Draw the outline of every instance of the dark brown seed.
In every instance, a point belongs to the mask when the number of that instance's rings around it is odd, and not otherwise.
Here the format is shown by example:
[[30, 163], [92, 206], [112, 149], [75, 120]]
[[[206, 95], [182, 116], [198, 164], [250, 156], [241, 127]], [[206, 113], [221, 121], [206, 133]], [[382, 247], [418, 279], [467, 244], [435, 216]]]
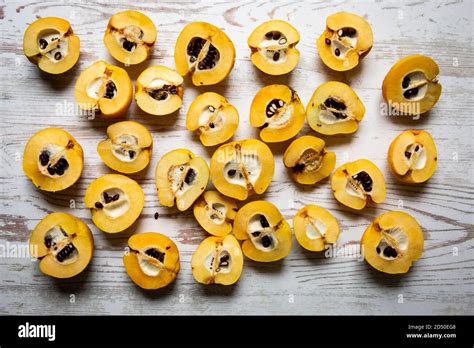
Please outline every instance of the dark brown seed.
[[329, 45], [331, 44], [331, 40], [329, 38], [325, 38], [325, 42], [328, 46]]
[[95, 207], [98, 209], [102, 209], [103, 208], [103, 204], [100, 202], [95, 202]]
[[212, 121], [209, 125], [210, 128], [215, 128], [214, 122], [213, 124]]
[[40, 38], [39, 43], [41, 49], [45, 49], [48, 45], [47, 41], [45, 39], [41, 39]]
[[281, 36], [281, 33], [280, 32], [277, 32], [273, 33], [273, 39], [275, 40], [279, 40]]
[[159, 217], [159, 213], [157, 212], [155, 212], [154, 217], [154, 218], [156, 221]]
[[60, 52], [56, 52], [54, 56], [54, 57], [56, 60], [60, 60], [62, 58], [62, 54]]
[[305, 168], [305, 164], [301, 163], [297, 163], [293, 168], [293, 171], [296, 172], [302, 172]]
[[376, 250], [376, 251], [379, 255], [381, 251], [379, 247], [377, 247]]
[[145, 254], [158, 260], [161, 262], [163, 262], [165, 257], [165, 253], [163, 253], [156, 249], [152, 248], [145, 250]]
[[405, 151], [405, 157], [408, 159], [412, 158], [411, 157], [411, 153], [407, 151]]
[[340, 54], [340, 50], [337, 48], [336, 48], [334, 53], [335, 53], [336, 56], [339, 56]]
[[273, 56], [273, 61], [278, 61], [280, 57], [280, 53], [279, 52], [275, 52]]
[[407, 76], [405, 76], [402, 82], [402, 88], [408, 88], [410, 81], [409, 77]]
[[231, 169], [229, 170], [228, 170], [227, 174], [232, 177], [236, 174], [236, 170], [232, 169]]
[[265, 35], [265, 36], [267, 39], [271, 39], [273, 36], [272, 32], [267, 32]]
[[126, 50], [130, 52], [135, 46], [136, 48], [136, 43], [129, 41], [126, 39], [123, 42], [122, 47]]
[[418, 144], [415, 148], [415, 152], [416, 152], [420, 149], [419, 148]]
[[112, 201], [117, 201], [119, 198], [120, 197], [119, 194], [115, 194], [112, 198]]
[[264, 215], [260, 215], [260, 223], [263, 228], [266, 228], [270, 226], [268, 221]]
[[51, 247], [52, 241], [52, 237], [50, 235], [46, 235], [44, 240], [45, 246], [49, 249]]
[[128, 152], [129, 154], [129, 156], [132, 160], [135, 156], [135, 152], [131, 150], [129, 150]]
[[346, 109], [346, 105], [342, 102], [340, 102], [330, 97], [325, 100], [324, 105], [329, 108], [333, 108], [337, 110], [344, 110]]
[[257, 237], [262, 233], [260, 232], [256, 231], [258, 232], [253, 232], [252, 235], [253, 237]]

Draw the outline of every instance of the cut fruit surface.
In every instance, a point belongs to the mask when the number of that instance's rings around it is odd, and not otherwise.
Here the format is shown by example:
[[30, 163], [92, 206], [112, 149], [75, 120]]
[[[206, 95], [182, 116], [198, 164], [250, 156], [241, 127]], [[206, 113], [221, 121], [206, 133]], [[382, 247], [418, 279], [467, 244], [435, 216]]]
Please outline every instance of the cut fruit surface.
[[385, 181], [382, 173], [375, 164], [365, 159], [360, 159], [353, 162], [346, 163], [335, 170], [332, 179], [332, 188], [335, 198], [344, 205], [357, 210], [363, 209], [366, 205], [368, 198], [375, 203], [381, 203], [385, 200], [386, 192]]
[[355, 14], [344, 12], [339, 12], [326, 17], [326, 29], [319, 38], [316, 43], [320, 57], [326, 66], [336, 71], [345, 71], [350, 70], [357, 66], [362, 58], [368, 54], [373, 45], [373, 35], [372, 30], [368, 22], [363, 18]]
[[180, 269], [180, 261], [178, 248], [172, 240], [163, 234], [154, 232], [147, 232], [138, 234], [131, 236], [128, 241], [128, 248], [123, 257], [124, 266], [128, 275], [135, 284], [144, 289], [152, 290], [161, 288], [167, 286], [175, 280]]
[[236, 203], [233, 199], [222, 195], [217, 191], [207, 191], [202, 195], [201, 195], [194, 205], [193, 212], [196, 219], [201, 226], [209, 233], [215, 236], [224, 236], [228, 234], [232, 231], [232, 223], [238, 210]]
[[240, 245], [236, 238], [230, 234], [224, 237], [208, 237], [201, 243], [193, 254], [191, 261], [192, 272], [196, 281], [203, 284], [212, 284], [231, 285], [237, 282], [241, 275], [243, 268], [243, 257]]
[[77, 63], [80, 53], [80, 40], [78, 36], [74, 35], [72, 28], [69, 22], [61, 18], [53, 17], [45, 17], [37, 20], [28, 26], [24, 34], [23, 45], [23, 49], [25, 56], [41, 70], [47, 73], [54, 74], [61, 74], [71, 69]]
[[430, 133], [423, 130], [407, 130], [398, 135], [392, 142], [388, 151], [388, 161], [393, 175], [400, 181], [406, 183], [421, 183], [427, 181], [433, 174], [437, 165], [437, 150], [436, 145]]
[[164, 154], [157, 164], [155, 173], [156, 177], [156, 186], [159, 200], [162, 205], [169, 207], [176, 206], [181, 211], [187, 210], [197, 199], [207, 187], [209, 178], [209, 167], [205, 160], [201, 157], [197, 157], [190, 151], [186, 149], [177, 149]]
[[78, 218], [70, 214], [57, 212], [48, 215], [39, 222], [32, 232], [29, 243], [32, 257], [39, 259], [39, 268], [43, 274], [56, 278], [71, 278], [82, 272], [90, 262], [93, 256], [94, 244], [93, 236], [88, 226]]
[[287, 140], [293, 137], [300, 131], [304, 124], [305, 114], [304, 107], [296, 92], [287, 86], [283, 85], [270, 85], [261, 89], [255, 96], [252, 102], [250, 110], [250, 122], [253, 127], [260, 128], [260, 138], [266, 142], [279, 142]]
[[216, 93], [211, 92], [207, 92], [196, 97], [190, 106], [186, 116], [186, 126], [188, 130], [196, 132], [199, 136], [201, 141], [204, 146], [214, 146], [223, 143], [228, 140], [234, 135], [239, 123], [239, 115], [237, 109], [232, 105], [222, 96]]
[[385, 273], [394, 274], [407, 273], [413, 262], [419, 259], [422, 255], [424, 244], [424, 237], [420, 226], [416, 220], [410, 215], [404, 212], [398, 211], [389, 211], [379, 216], [368, 226], [363, 235], [361, 241], [361, 249], [365, 259], [371, 266], [380, 271]]
[[97, 227], [103, 231], [109, 233], [116, 233], [121, 232], [128, 228], [137, 220], [143, 209], [144, 205], [144, 193], [139, 184], [134, 180], [119, 174], [106, 174], [93, 181], [88, 187], [85, 194], [85, 206], [91, 209], [92, 216], [92, 220]]
[[304, 248], [311, 251], [322, 251], [326, 249], [328, 245], [333, 244], [336, 242], [339, 236], [339, 226], [337, 221], [331, 213], [324, 208], [314, 205], [307, 205], [299, 210], [293, 220], [293, 225], [295, 236], [299, 244]]
[[441, 94], [442, 88], [437, 78], [439, 72], [439, 68], [435, 61], [429, 57], [421, 55], [411, 55], [401, 59], [394, 64], [383, 80], [382, 89], [382, 93], [384, 98], [392, 108], [404, 114], [413, 115], [418, 115], [426, 112], [433, 108], [439, 99]]
[[300, 54], [296, 47], [300, 39], [299, 33], [290, 23], [280, 20], [271, 20], [261, 24], [253, 31], [248, 39], [248, 45], [251, 50], [251, 60], [254, 65], [263, 72], [270, 75], [282, 75], [291, 72], [296, 66], [299, 60]]
[[131, 121], [123, 121], [110, 125], [107, 129], [107, 139], [100, 142], [96, 148], [101, 158], [107, 166], [121, 173], [136, 173], [148, 166], [152, 154], [153, 142], [151, 134], [144, 126], [137, 122]]
[[283, 158], [284, 165], [289, 169], [293, 180], [301, 184], [311, 185], [320, 181], [329, 176], [335, 167], [336, 157], [335, 153], [331, 152], [326, 149], [324, 140], [311, 136], [303, 136], [294, 140], [289, 146], [285, 152]]
[[181, 108], [184, 89], [183, 82], [183, 78], [175, 71], [169, 68], [162, 66], [154, 66], [148, 68], [141, 73], [136, 82], [135, 100], [140, 108], [147, 113], [160, 116], [170, 114]]
[[234, 233], [237, 239], [243, 240], [242, 249], [245, 256], [255, 261], [264, 262], [270, 262], [279, 260], [284, 258], [290, 253], [292, 244], [292, 232], [290, 226], [281, 214], [277, 207], [271, 203], [266, 201], [253, 201], [243, 206], [238, 212], [234, 222]]
[[312, 129], [319, 133], [327, 135], [354, 133], [357, 129], [365, 114], [365, 106], [351, 87], [346, 84], [335, 81], [331, 81], [322, 84], [314, 92], [306, 108], [306, 116], [309, 124]]
[[217, 84], [226, 78], [234, 66], [235, 58], [235, 49], [233, 43], [223, 31], [211, 24], [203, 22], [194, 22], [187, 25], [180, 33], [176, 43], [174, 55], [175, 63], [178, 73], [183, 76], [187, 75], [191, 75], [193, 84], [197, 86]]
[[146, 60], [151, 53], [153, 47], [157, 36], [157, 30], [151, 19], [139, 11], [128, 10], [114, 14], [110, 19], [107, 26], [104, 37], [104, 43], [110, 54], [118, 61], [127, 65], [133, 65], [138, 64]]
[[80, 178], [83, 168], [83, 150], [79, 143], [67, 132], [60, 128], [46, 128], [36, 133], [30, 138], [25, 147], [23, 157], [23, 171], [31, 180], [36, 187], [42, 190], [53, 192], [63, 190], [71, 186]]
[[227, 143], [219, 147], [214, 153], [211, 159], [211, 178], [214, 185], [218, 191], [224, 195], [240, 200], [244, 200], [254, 193], [261, 194], [266, 191], [273, 177], [274, 171], [274, 158], [272, 152], [266, 144], [256, 139], [245, 139], [243, 140]]
[[110, 65], [103, 61], [97, 61], [82, 72], [76, 82], [74, 90], [76, 101], [80, 108], [84, 110], [100, 113], [104, 118], [113, 118], [122, 116], [127, 110], [131, 103], [133, 94], [133, 88], [132, 83], [128, 74], [125, 70], [116, 66]]

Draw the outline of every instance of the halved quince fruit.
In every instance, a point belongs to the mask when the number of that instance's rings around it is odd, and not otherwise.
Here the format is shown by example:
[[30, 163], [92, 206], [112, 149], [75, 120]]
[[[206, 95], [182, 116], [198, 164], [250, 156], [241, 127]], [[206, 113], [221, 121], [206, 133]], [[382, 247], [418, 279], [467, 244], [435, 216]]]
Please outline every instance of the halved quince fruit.
[[148, 166], [152, 154], [153, 142], [151, 134], [144, 126], [139, 123], [132, 121], [123, 121], [110, 125], [107, 129], [107, 139], [100, 142], [96, 148], [101, 158], [107, 166], [121, 173], [135, 173], [140, 171]]
[[71, 186], [80, 178], [83, 168], [83, 150], [79, 143], [67, 132], [60, 128], [46, 128], [34, 134], [26, 144], [23, 156], [23, 170], [28, 177], [32, 180], [33, 184], [41, 190], [54, 192], [63, 190]]
[[219, 83], [226, 78], [234, 66], [235, 58], [235, 49], [233, 43], [223, 31], [211, 24], [203, 22], [194, 22], [185, 26], [178, 37], [175, 48], [174, 57], [177, 70], [182, 76], [190, 74], [194, 85], [211, 85]]
[[85, 194], [85, 206], [91, 209], [92, 216], [92, 220], [97, 227], [103, 231], [109, 233], [115, 233], [123, 231], [132, 225], [138, 218], [141, 213], [144, 206], [144, 193], [139, 184], [135, 181], [123, 175], [117, 174], [106, 174], [99, 178], [94, 180], [88, 187]]
[[324, 140], [311, 136], [303, 136], [294, 140], [289, 146], [285, 152], [283, 158], [284, 165], [290, 169], [292, 179], [301, 184], [311, 185], [316, 183], [329, 176], [335, 167], [336, 157], [335, 153], [331, 152], [326, 149]]
[[296, 238], [299, 244], [304, 248], [311, 251], [324, 251], [328, 245], [336, 242], [339, 236], [339, 226], [337, 221], [333, 215], [330, 212], [323, 208], [315, 205], [307, 205], [299, 210], [293, 220], [293, 226]]
[[319, 133], [327, 135], [354, 133], [358, 129], [358, 125], [362, 120], [365, 113], [365, 106], [351, 87], [344, 83], [333, 81], [321, 84], [314, 92], [307, 106], [306, 113], [308, 123], [312, 129]]
[[256, 139], [246, 139], [228, 143], [221, 146], [215, 151], [211, 159], [211, 178], [214, 185], [219, 192], [227, 196], [240, 200], [244, 200], [254, 193], [261, 194], [266, 191], [273, 177], [274, 171], [274, 158], [272, 152], [266, 144]]
[[217, 191], [206, 191], [196, 202], [194, 205], [193, 212], [196, 219], [201, 226], [209, 233], [215, 236], [224, 236], [228, 234], [232, 231], [232, 223], [238, 210], [236, 203], [233, 199], [222, 195]]
[[361, 247], [365, 260], [373, 267], [379, 271], [391, 274], [407, 273], [413, 262], [421, 257], [423, 251], [424, 239], [421, 228], [417, 221], [410, 215], [404, 212], [398, 211], [389, 211], [377, 217], [365, 231], [361, 240]]
[[377, 166], [370, 161], [365, 159], [360, 159], [353, 162], [347, 163], [337, 168], [332, 177], [332, 188], [335, 198], [341, 203], [351, 208], [359, 210], [365, 208], [368, 198], [376, 203], [382, 203], [385, 199], [386, 193], [386, 189], [384, 177], [382, 173]]
[[183, 94], [184, 89], [183, 84], [183, 78], [175, 71], [164, 66], [154, 66], [148, 68], [141, 73], [136, 82], [135, 100], [140, 108], [147, 113], [160, 116], [171, 114], [180, 108], [182, 104]]
[[382, 93], [385, 100], [389, 103], [390, 107], [404, 114], [413, 115], [418, 115], [426, 112], [433, 108], [439, 99], [441, 94], [442, 88], [437, 78], [439, 72], [439, 68], [435, 61], [429, 57], [421, 55], [411, 55], [401, 59], [394, 64], [383, 80]]
[[186, 149], [177, 149], [164, 154], [157, 164], [155, 173], [158, 197], [161, 204], [168, 207], [172, 207], [176, 204], [178, 210], [185, 211], [193, 204], [206, 188], [209, 180], [209, 167], [205, 160], [201, 157], [197, 157], [190, 151]]
[[322, 34], [317, 41], [317, 47], [320, 56], [325, 65], [334, 70], [339, 71], [346, 71], [352, 69], [358, 65], [360, 60], [368, 54], [373, 45], [373, 35], [372, 30], [368, 22], [363, 18], [355, 14], [344, 12], [339, 12], [326, 17], [326, 29]]
[[28, 26], [24, 34], [23, 45], [23, 49], [25, 56], [41, 70], [47, 73], [54, 74], [61, 74], [71, 69], [77, 63], [80, 53], [80, 40], [78, 36], [74, 35], [72, 28], [69, 22], [61, 18], [53, 17], [47, 17], [36, 20]]
[[75, 85], [75, 99], [81, 109], [101, 113], [104, 118], [111, 118], [120, 117], [126, 112], [132, 101], [133, 91], [132, 83], [128, 74], [124, 69], [111, 65], [103, 61], [97, 61], [81, 73]]
[[222, 96], [216, 93], [211, 92], [207, 92], [198, 96], [191, 104], [187, 113], [186, 120], [186, 126], [188, 130], [195, 131], [200, 137], [201, 142], [205, 146], [214, 146], [225, 142], [233, 136], [238, 126], [239, 120], [239, 115], [237, 109]]
[[252, 102], [250, 112], [250, 122], [253, 127], [260, 128], [260, 138], [266, 142], [279, 142], [287, 140], [293, 137], [300, 131], [304, 124], [305, 114], [304, 106], [296, 92], [287, 86], [283, 85], [270, 85], [261, 89], [255, 96]]
[[114, 14], [110, 19], [104, 37], [104, 43], [111, 55], [117, 60], [127, 65], [134, 65], [145, 61], [151, 52], [157, 36], [157, 30], [151, 19], [139, 11], [128, 10]]
[[213, 284], [230, 285], [236, 283], [240, 278], [243, 268], [243, 258], [241, 248], [239, 243], [235, 237], [231, 235], [223, 237], [208, 237], [201, 243], [193, 254], [191, 262], [192, 272], [196, 281], [203, 284]]
[[263, 72], [270, 75], [282, 75], [291, 72], [296, 66], [299, 60], [300, 52], [295, 48], [300, 39], [299, 33], [290, 23], [280, 20], [270, 20], [260, 25], [253, 31], [248, 39], [248, 45], [251, 50], [251, 60], [254, 65]]
[[255, 261], [264, 262], [276, 261], [286, 257], [290, 253], [292, 244], [292, 232], [289, 225], [276, 206], [269, 202], [265, 201], [254, 201], [248, 203], [239, 210], [234, 221], [234, 233], [237, 239], [243, 240], [242, 249], [245, 256]]
[[423, 130], [407, 130], [398, 135], [392, 142], [388, 151], [388, 161], [393, 175], [399, 180], [406, 183], [421, 183], [427, 181], [433, 174], [437, 165], [437, 152], [436, 145], [430, 133]]
[[66, 213], [56, 212], [48, 215], [40, 221], [32, 232], [29, 243], [32, 256], [40, 260], [39, 267], [41, 271], [45, 274], [55, 278], [70, 278], [80, 273], [85, 269], [92, 259], [94, 247], [93, 236], [89, 228], [86, 224], [76, 217]]
[[175, 243], [169, 238], [161, 233], [151, 232], [147, 232], [130, 236], [128, 243], [128, 249], [123, 257], [123, 262], [127, 273], [134, 283], [145, 290], [158, 289], [166, 286], [175, 280], [180, 269], [179, 251]]

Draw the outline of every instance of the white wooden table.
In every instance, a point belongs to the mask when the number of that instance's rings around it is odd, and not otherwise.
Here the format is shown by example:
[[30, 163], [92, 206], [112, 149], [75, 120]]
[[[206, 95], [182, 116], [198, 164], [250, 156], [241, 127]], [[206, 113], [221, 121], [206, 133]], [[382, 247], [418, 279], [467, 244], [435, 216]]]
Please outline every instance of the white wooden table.
[[[312, 3], [269, 1], [131, 1], [82, 1], [3, 1], [0, 5], [1, 41], [0, 81], [1, 147], [0, 248], [0, 314], [356, 314], [474, 314], [473, 142], [474, 78], [472, 2], [370, 2]], [[387, 200], [357, 213], [337, 203], [332, 196], [329, 179], [311, 188], [296, 187], [284, 168], [281, 157], [289, 142], [271, 145], [276, 164], [275, 176], [267, 193], [260, 197], [275, 203], [290, 222], [297, 210], [310, 202], [328, 208], [338, 219], [342, 231], [338, 244], [342, 251], [353, 251], [367, 225], [378, 215], [389, 210], [401, 209], [413, 215], [424, 228], [425, 249], [422, 257], [406, 275], [393, 276], [380, 273], [355, 257], [326, 257], [322, 254], [305, 251], [295, 242], [290, 255], [281, 262], [266, 264], [245, 260], [244, 271], [238, 285], [229, 287], [203, 286], [194, 282], [190, 267], [190, 256], [206, 234], [195, 221], [191, 211], [183, 213], [160, 206], [155, 190], [154, 171], [158, 159], [172, 148], [185, 147], [208, 159], [214, 150], [204, 148], [194, 135], [185, 129], [185, 114], [194, 96], [205, 91], [214, 91], [222, 94], [239, 109], [241, 121], [235, 138], [256, 137], [258, 133], [250, 127], [248, 116], [251, 99], [263, 85], [275, 83], [288, 84], [297, 90], [305, 106], [317, 85], [331, 79], [350, 83], [365, 104], [367, 112], [358, 132], [351, 136], [324, 137], [337, 156], [337, 165], [360, 158], [368, 158], [381, 168], [387, 181]], [[104, 47], [102, 39], [109, 16], [127, 8], [143, 11], [158, 27], [158, 40], [150, 61], [128, 69], [133, 80], [146, 66], [159, 64], [174, 67], [173, 52], [176, 37], [185, 24], [192, 21], [208, 21], [224, 29], [236, 46], [236, 64], [230, 76], [219, 86], [195, 88], [186, 80], [185, 99], [180, 111], [167, 117], [153, 117], [140, 112], [133, 103], [127, 117], [141, 122], [152, 131], [155, 143], [152, 161], [145, 174], [131, 176], [140, 183], [146, 194], [145, 208], [138, 223], [124, 233], [106, 236], [93, 225], [83, 201], [85, 189], [92, 180], [111, 171], [101, 161], [95, 149], [99, 140], [103, 138], [109, 121], [87, 119], [64, 107], [74, 105], [73, 86], [80, 72], [99, 58], [117, 64]], [[86, 271], [72, 280], [55, 280], [42, 275], [30, 257], [15, 257], [11, 250], [25, 245], [34, 226], [47, 214], [54, 211], [70, 212], [81, 218], [92, 228], [96, 246], [94, 258]], [[85, 168], [80, 181], [68, 190], [56, 194], [38, 191], [21, 171], [21, 158], [25, 143], [32, 134], [47, 126], [62, 127], [73, 134], [85, 150]], [[418, 121], [405, 117], [381, 116], [381, 84], [386, 73], [397, 59], [413, 53], [427, 54], [440, 64], [443, 91], [440, 101], [430, 113]], [[122, 254], [130, 234], [157, 230], [171, 237], [179, 247], [183, 267], [175, 284], [158, 291], [146, 292], [134, 285], [124, 271]], [[27, 25], [38, 17], [59, 16], [68, 19], [81, 40], [81, 58], [75, 69], [61, 76], [44, 75], [22, 55], [22, 37]], [[354, 12], [365, 17], [373, 27], [374, 47], [358, 69], [345, 73], [333, 72], [324, 67], [316, 51], [315, 40], [324, 29], [326, 16], [341, 10]], [[250, 62], [246, 39], [257, 24], [273, 18], [288, 20], [301, 32], [301, 58], [296, 69], [289, 76], [273, 77], [260, 73]], [[421, 128], [432, 132], [438, 147], [438, 167], [433, 178], [426, 185], [412, 186], [396, 183], [387, 166], [386, 152], [391, 141], [399, 132], [412, 128]], [[306, 125], [300, 134], [316, 134]]]

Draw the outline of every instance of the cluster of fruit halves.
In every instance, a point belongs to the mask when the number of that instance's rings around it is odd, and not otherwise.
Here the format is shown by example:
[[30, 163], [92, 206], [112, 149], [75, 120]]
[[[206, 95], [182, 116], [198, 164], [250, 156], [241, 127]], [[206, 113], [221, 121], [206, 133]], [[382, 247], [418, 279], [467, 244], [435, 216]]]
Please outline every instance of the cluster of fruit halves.
[[[163, 155], [156, 166], [156, 188], [161, 205], [184, 211], [192, 207], [197, 223], [211, 235], [198, 246], [192, 257], [192, 273], [198, 283], [230, 285], [237, 282], [242, 273], [244, 257], [261, 262], [272, 262], [286, 257], [292, 249], [292, 229], [275, 204], [262, 200], [252, 201], [239, 208], [236, 201], [244, 201], [251, 195], [264, 193], [272, 181], [274, 170], [274, 156], [266, 143], [281, 142], [295, 137], [302, 128], [306, 118], [313, 131], [326, 135], [355, 133], [366, 112], [364, 105], [350, 85], [331, 81], [318, 86], [305, 109], [296, 91], [285, 85], [268, 85], [257, 93], [251, 104], [250, 124], [260, 130], [260, 139], [245, 139], [229, 142], [238, 127], [239, 117], [237, 109], [220, 94], [209, 92], [199, 95], [191, 104], [186, 116], [186, 129], [197, 133], [203, 146], [218, 146], [209, 163], [186, 149], [177, 149]], [[135, 93], [127, 70], [98, 60], [81, 73], [75, 85], [75, 98], [81, 108], [95, 112], [107, 119], [124, 116], [133, 98], [141, 110], [152, 115], [169, 115], [181, 107], [184, 89], [183, 76], [190, 75], [195, 86], [217, 84], [226, 78], [234, 66], [235, 52], [233, 43], [223, 31], [209, 23], [193, 22], [185, 26], [177, 40], [174, 53], [176, 70], [163, 66], [153, 66], [145, 69], [135, 81]], [[144, 194], [139, 184], [124, 174], [138, 173], [148, 166], [152, 155], [153, 139], [146, 127], [135, 121], [120, 121], [107, 127], [107, 138], [98, 143], [97, 150], [104, 163], [119, 174], [106, 174], [92, 181], [85, 192], [85, 206], [91, 210], [93, 224], [106, 233], [119, 233], [130, 227], [139, 217], [144, 206]], [[33, 230], [30, 241], [32, 254], [40, 260], [40, 270], [51, 277], [72, 278], [85, 269], [93, 257], [93, 237], [88, 225], [69, 213], [56, 212], [48, 215]], [[46, 128], [33, 135], [26, 145], [23, 160], [23, 170], [38, 189], [54, 192], [68, 188], [80, 178], [83, 167], [83, 149], [71, 134], [60, 128]], [[422, 254], [424, 241], [420, 224], [406, 212], [389, 211], [376, 218], [367, 228], [361, 240], [364, 257], [371, 266], [385, 273], [405, 273]], [[396, 62], [383, 81], [382, 94], [395, 111], [411, 115], [423, 113], [431, 109], [440, 97], [441, 87], [436, 78], [440, 69], [431, 58], [420, 55], [410, 55]], [[174, 281], [181, 267], [177, 245], [164, 234], [149, 232], [131, 235], [123, 261], [128, 275], [141, 288], [158, 289]], [[354, 69], [373, 46], [372, 28], [365, 19], [352, 13], [340, 12], [326, 18], [326, 27], [316, 44], [322, 62], [336, 72]], [[52, 74], [66, 73], [79, 59], [80, 41], [66, 20], [50, 17], [37, 20], [27, 28], [24, 37], [24, 54], [43, 71]], [[296, 47], [300, 39], [299, 31], [285, 21], [271, 20], [258, 26], [248, 38], [252, 63], [264, 73], [271, 75], [287, 74], [296, 67], [300, 54]], [[139, 12], [129, 10], [112, 15], [105, 32], [104, 43], [111, 55], [126, 66], [142, 63], [150, 56], [158, 32], [150, 18]], [[388, 162], [395, 179], [407, 184], [426, 182], [434, 173], [437, 161], [437, 150], [432, 136], [424, 130], [407, 130], [395, 137], [388, 150]], [[382, 204], [386, 195], [385, 179], [378, 167], [366, 158], [341, 165], [332, 175], [332, 190], [337, 201], [350, 208], [360, 210], [369, 202]], [[286, 149], [283, 160], [293, 180], [300, 185], [314, 185], [330, 175], [335, 168], [336, 154], [326, 148], [324, 140], [306, 134], [297, 138]], [[295, 238], [303, 248], [316, 252], [324, 250], [339, 239], [339, 224], [330, 212], [316, 205], [307, 205], [299, 210], [293, 220]], [[206, 191], [210, 178], [215, 189]]]

